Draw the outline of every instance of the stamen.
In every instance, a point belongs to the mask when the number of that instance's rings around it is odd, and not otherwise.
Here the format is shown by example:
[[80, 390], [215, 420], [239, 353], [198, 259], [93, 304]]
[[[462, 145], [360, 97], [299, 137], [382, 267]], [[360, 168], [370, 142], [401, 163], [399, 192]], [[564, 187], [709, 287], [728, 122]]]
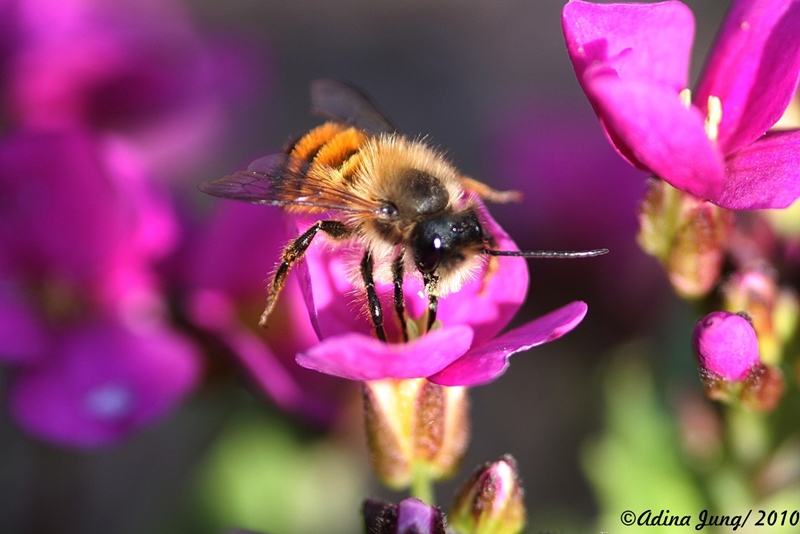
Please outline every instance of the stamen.
[[715, 96], [708, 96], [708, 114], [705, 123], [705, 128], [708, 138], [715, 141], [718, 137], [719, 131], [719, 127], [722, 117], [722, 108], [720, 99]]
[[679, 98], [682, 104], [688, 109], [690, 110], [692, 97], [691, 90], [692, 89], [686, 88], [679, 92]]

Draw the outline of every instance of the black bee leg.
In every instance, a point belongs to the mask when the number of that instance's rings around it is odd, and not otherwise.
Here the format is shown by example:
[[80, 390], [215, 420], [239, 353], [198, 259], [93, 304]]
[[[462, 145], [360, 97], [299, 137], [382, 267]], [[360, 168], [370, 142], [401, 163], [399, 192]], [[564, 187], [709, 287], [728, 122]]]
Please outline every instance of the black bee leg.
[[374, 268], [372, 255], [368, 248], [365, 253], [361, 262], [361, 272], [367, 295], [367, 300], [369, 311], [375, 330], [377, 338], [382, 341], [386, 342], [386, 337], [383, 325], [383, 312], [381, 304], [378, 298], [373, 277], [373, 268]]
[[306, 231], [285, 247], [281, 255], [281, 262], [275, 272], [269, 286], [266, 305], [259, 321], [260, 326], [265, 327], [269, 316], [285, 283], [286, 279], [293, 264], [303, 256], [315, 236], [320, 230], [337, 240], [349, 236], [351, 232], [344, 223], [334, 220], [319, 221], [310, 227]]
[[437, 288], [438, 276], [431, 274], [423, 274], [423, 279], [426, 293], [428, 296], [428, 313], [426, 331], [430, 331], [431, 328], [436, 319], [436, 315], [438, 307], [438, 301]]
[[404, 251], [402, 249], [400, 253], [396, 258], [392, 266], [392, 275], [394, 290], [393, 294], [395, 311], [400, 323], [404, 342], [408, 342], [408, 334], [407, 325], [405, 317], [405, 311], [403, 287], [403, 283]]

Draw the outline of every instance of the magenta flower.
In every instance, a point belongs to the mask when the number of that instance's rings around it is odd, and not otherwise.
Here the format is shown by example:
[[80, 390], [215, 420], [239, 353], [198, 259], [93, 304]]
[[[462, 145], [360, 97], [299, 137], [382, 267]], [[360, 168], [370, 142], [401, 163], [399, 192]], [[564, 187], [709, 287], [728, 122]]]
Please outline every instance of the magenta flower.
[[559, 289], [540, 282], [546, 280], [569, 284], [570, 292], [591, 298], [594, 313], [602, 314], [607, 331], [626, 329], [651, 319], [660, 307], [653, 303], [665, 295], [662, 273], [656, 264], [643, 254], [635, 239], [638, 226], [636, 216], [630, 207], [638, 202], [642, 194], [642, 172], [626, 164], [609, 146], [600, 129], [585, 126], [593, 114], [574, 97], [560, 99], [511, 101], [506, 111], [496, 114], [489, 146], [489, 165], [499, 188], [522, 191], [524, 202], [504, 205], [493, 213], [502, 227], [508, 227], [524, 219], [525, 225], [514, 225], [514, 239], [521, 249], [586, 249], [598, 244], [613, 251], [602, 259], [587, 261], [529, 261], [528, 266], [537, 302], [551, 298]]
[[800, 73], [800, 3], [792, 0], [733, 0], [689, 105], [680, 93], [688, 87], [688, 69], [694, 29], [693, 15], [685, 5], [676, 1], [635, 4], [596, 4], [574, 0], [563, 7], [562, 22], [568, 51], [578, 78], [614, 148], [631, 164], [655, 174], [675, 187], [730, 209], [784, 208], [800, 196], [800, 130], [766, 132], [777, 122], [793, 95]]
[[376, 499], [367, 499], [363, 505], [363, 511], [366, 532], [377, 534], [446, 534], [444, 514], [438, 508], [428, 505], [416, 498], [407, 498], [396, 505]]
[[3, 204], [0, 217], [0, 358], [9, 365], [9, 400], [13, 416], [22, 427], [44, 439], [75, 446], [100, 446], [112, 443], [160, 417], [182, 400], [200, 379], [199, 352], [188, 339], [170, 328], [164, 300], [151, 264], [168, 252], [174, 243], [175, 222], [166, 202], [151, 190], [131, 156], [114, 143], [99, 142], [84, 130], [59, 133], [20, 133], [0, 140], [0, 191]]
[[[296, 360], [301, 366], [352, 380], [375, 380], [385, 378], [426, 378], [441, 385], [474, 385], [490, 382], [504, 372], [512, 354], [558, 338], [570, 331], [581, 321], [588, 309], [583, 302], [575, 302], [498, 337], [524, 301], [528, 284], [526, 260], [500, 256], [495, 270], [483, 272], [456, 292], [441, 299], [437, 316], [443, 327], [408, 343], [383, 343], [373, 337], [371, 322], [360, 312], [362, 289], [350, 282], [349, 269], [358, 251], [315, 245], [308, 251], [298, 270], [313, 324], [322, 342], [299, 354]], [[427, 303], [420, 281], [408, 276], [404, 285], [407, 310], [410, 317], [420, 317]], [[516, 250], [516, 245], [491, 217], [486, 210], [482, 208], [483, 226], [497, 239], [499, 249]], [[389, 284], [377, 284], [385, 310], [393, 310]], [[396, 328], [386, 328], [389, 339], [400, 339]]]
[[3, 285], [0, 289], [0, 362], [10, 364], [28, 363], [37, 361], [47, 348], [46, 324], [29, 302], [12, 287], [4, 273], [0, 273], [0, 281]]
[[[338, 412], [347, 382], [299, 367], [293, 361], [296, 354], [319, 341], [311, 325], [299, 286], [291, 274], [267, 330], [259, 328], [253, 320], [265, 302], [265, 279], [274, 266], [282, 247], [289, 239], [285, 219], [279, 210], [238, 203], [221, 203], [205, 229], [196, 235], [196, 243], [189, 259], [190, 270], [183, 269], [178, 277], [186, 280], [187, 312], [193, 323], [214, 335], [236, 359], [259, 388], [279, 407], [318, 424], [329, 424]], [[254, 240], [258, 240], [258, 246], [253, 246]]]
[[164, 281], [154, 265], [173, 253], [179, 238], [178, 223], [168, 198], [155, 186], [155, 179], [185, 177], [210, 160], [224, 135], [228, 109], [262, 79], [246, 74], [247, 51], [201, 41], [183, 7], [176, 1], [30, 0], [0, 1], [0, 122], [12, 131], [0, 140], [0, 360], [9, 366], [9, 401], [18, 424], [45, 439], [81, 447], [111, 444], [163, 416], [186, 396], [200, 380], [200, 351], [171, 324]]
[[137, 333], [121, 323], [98, 321], [86, 321], [62, 334], [53, 332], [47, 341], [48, 346], [36, 364], [16, 368], [12, 374], [9, 391], [10, 410], [16, 421], [30, 433], [59, 444], [82, 447], [96, 447], [112, 444], [163, 417], [193, 390], [199, 378], [198, 351], [188, 339], [163, 327]]
[[227, 113], [263, 80], [258, 70], [246, 65], [252, 55], [242, 46], [202, 41], [181, 3], [170, 0], [144, 1], [65, 0], [58, 2], [36, 0], [14, 0], [2, 25], [12, 27], [10, 50], [3, 71], [8, 80], [0, 89], [2, 107], [9, 123], [26, 128], [56, 129], [80, 126], [121, 136], [136, 151], [140, 159], [161, 177], [189, 176], [201, 169], [224, 138], [229, 121]]
[[736, 314], [721, 311], [717, 311], [705, 316], [696, 326], [694, 332], [694, 345], [701, 368], [717, 376], [730, 381], [739, 381], [745, 379], [754, 367], [760, 363], [757, 337], [754, 329], [748, 320]]

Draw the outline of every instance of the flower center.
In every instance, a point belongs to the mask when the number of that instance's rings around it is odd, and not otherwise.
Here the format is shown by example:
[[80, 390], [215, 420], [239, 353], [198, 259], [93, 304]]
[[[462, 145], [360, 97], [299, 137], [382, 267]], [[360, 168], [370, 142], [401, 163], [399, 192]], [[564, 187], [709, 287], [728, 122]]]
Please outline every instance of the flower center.
[[[427, 318], [428, 314], [426, 312], [416, 319], [408, 317], [406, 321], [406, 325], [407, 329], [409, 342], [414, 340], [426, 333]], [[443, 326], [442, 322], [437, 319], [433, 324], [428, 332], [442, 328]]]
[[[722, 117], [722, 109], [721, 100], [717, 97], [712, 95], [708, 97], [707, 108], [707, 114], [704, 125], [707, 136], [710, 140], [717, 140], [719, 132], [719, 127]], [[692, 98], [690, 89], [687, 88], [680, 91], [679, 96], [682, 104], [688, 109], [691, 107]]]

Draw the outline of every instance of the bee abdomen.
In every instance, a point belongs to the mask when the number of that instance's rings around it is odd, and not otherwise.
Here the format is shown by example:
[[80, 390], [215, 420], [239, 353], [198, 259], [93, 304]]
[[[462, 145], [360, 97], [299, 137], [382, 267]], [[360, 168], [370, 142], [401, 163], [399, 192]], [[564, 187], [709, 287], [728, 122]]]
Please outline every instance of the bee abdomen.
[[361, 158], [359, 154], [362, 147], [369, 138], [369, 135], [355, 128], [338, 123], [328, 122], [312, 130], [291, 147], [290, 155], [317, 164], [324, 165], [339, 170], [345, 180], [352, 180]]

